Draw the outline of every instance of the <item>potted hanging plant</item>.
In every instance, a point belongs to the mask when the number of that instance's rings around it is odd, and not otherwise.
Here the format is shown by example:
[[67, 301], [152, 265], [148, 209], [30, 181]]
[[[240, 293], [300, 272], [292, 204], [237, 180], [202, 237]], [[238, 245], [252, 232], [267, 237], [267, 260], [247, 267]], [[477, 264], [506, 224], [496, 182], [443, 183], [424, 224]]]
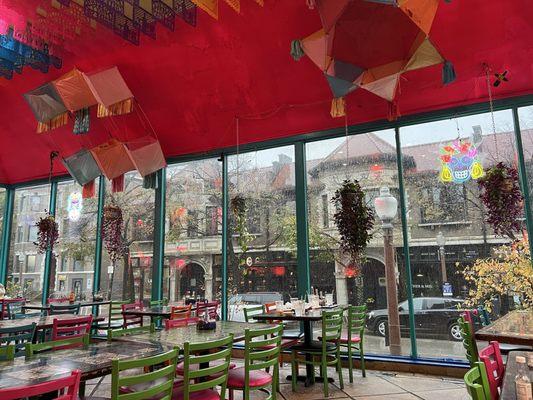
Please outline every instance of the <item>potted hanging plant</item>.
[[112, 204], [104, 207], [102, 226], [102, 238], [112, 264], [113, 270], [110, 277], [108, 298], [111, 299], [112, 295], [114, 273], [116, 268], [117, 261], [122, 258], [124, 252], [123, 235], [123, 221], [122, 210], [117, 206]]
[[364, 252], [368, 244], [372, 237], [371, 231], [374, 223], [374, 212], [372, 208], [368, 206], [365, 200], [365, 194], [357, 180], [345, 180], [339, 189], [337, 189], [332, 199], [332, 203], [334, 204], [337, 210], [334, 215], [334, 221], [339, 233], [340, 239], [340, 249], [350, 258], [347, 265], [354, 277], [360, 274], [361, 265], [364, 260]]
[[246, 199], [240, 194], [238, 194], [232, 198], [230, 202], [230, 207], [235, 219], [235, 230], [238, 235], [237, 241], [243, 253], [245, 253], [248, 249], [248, 244], [253, 240], [253, 236], [248, 232], [246, 215], [247, 209]]
[[502, 162], [499, 163], [487, 170], [486, 175], [478, 180], [480, 191], [479, 197], [487, 210], [487, 215], [486, 222], [490, 224], [497, 235], [507, 236], [512, 239], [516, 239], [515, 233], [519, 233], [521, 229], [522, 203], [523, 199], [519, 184], [518, 171], [513, 167], [509, 166]]
[[59, 227], [53, 215], [47, 214], [45, 217], [41, 217], [36, 224], [38, 228], [38, 232], [37, 241], [33, 243], [37, 246], [39, 254], [45, 253], [49, 250], [53, 253], [53, 249], [55, 245], [58, 241], [59, 235]]

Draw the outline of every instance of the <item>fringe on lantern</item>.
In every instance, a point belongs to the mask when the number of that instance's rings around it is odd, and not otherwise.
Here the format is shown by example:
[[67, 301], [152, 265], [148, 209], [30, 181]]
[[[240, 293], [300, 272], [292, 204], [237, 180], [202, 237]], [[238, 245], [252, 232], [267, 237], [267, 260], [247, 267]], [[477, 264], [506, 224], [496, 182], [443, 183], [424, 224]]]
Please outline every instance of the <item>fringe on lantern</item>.
[[444, 85], [450, 84], [456, 80], [456, 74], [453, 63], [449, 62], [451, 61], [446, 60], [443, 65], [442, 76], [442, 81]]
[[299, 61], [305, 54], [303, 49], [301, 45], [301, 41], [299, 40], [293, 40], [291, 43], [291, 51], [290, 53], [292, 57], [295, 61]]
[[112, 192], [114, 193], [123, 192], [124, 190], [124, 174], [112, 179]]
[[340, 98], [335, 98], [332, 100], [330, 113], [333, 118], [341, 117], [346, 116], [345, 104], [345, 100], [344, 97], [338, 97]]
[[400, 115], [400, 111], [397, 103], [394, 101], [388, 103], [388, 115], [387, 117], [388, 121], [392, 122], [397, 120]]
[[89, 108], [84, 108], [75, 112], [75, 119], [73, 131], [74, 134], [81, 134], [89, 132], [90, 125], [89, 114]]
[[93, 180], [83, 185], [82, 193], [82, 197], [83, 199], [94, 198], [95, 196], [95, 180]]
[[97, 111], [97, 117], [99, 118], [117, 115], [121, 115], [126, 114], [132, 112], [133, 106], [133, 99], [132, 98], [113, 104], [108, 107], [98, 104]]
[[155, 189], [158, 187], [158, 183], [157, 172], [154, 172], [143, 177], [143, 188], [148, 189]]
[[38, 122], [37, 129], [37, 133], [42, 133], [62, 126], [66, 125], [68, 121], [68, 112], [65, 112], [54, 118], [44, 123], [40, 122]]

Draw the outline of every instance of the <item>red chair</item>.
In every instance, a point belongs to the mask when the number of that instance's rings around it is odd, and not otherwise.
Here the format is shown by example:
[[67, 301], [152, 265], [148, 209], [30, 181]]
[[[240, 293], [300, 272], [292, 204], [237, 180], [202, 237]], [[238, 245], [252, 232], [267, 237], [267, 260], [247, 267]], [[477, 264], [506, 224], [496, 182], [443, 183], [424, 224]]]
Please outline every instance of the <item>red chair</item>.
[[69, 298], [65, 297], [61, 298], [48, 298], [47, 301], [48, 304], [53, 304], [55, 303], [60, 304], [69, 303]]
[[218, 320], [218, 308], [220, 303], [217, 301], [213, 302], [197, 303], [196, 313], [196, 317], [203, 318], [205, 313], [207, 313], [210, 319]]
[[3, 319], [8, 319], [10, 318], [7, 306], [10, 303], [15, 303], [20, 302], [25, 303], [27, 299], [23, 298], [14, 298], [12, 299], [4, 299], [0, 300], [1, 302], [0, 320]]
[[186, 306], [172, 306], [171, 309], [171, 313], [170, 318], [171, 320], [178, 319], [187, 319], [191, 317], [191, 314], [192, 304], [190, 304]]
[[502, 358], [498, 341], [491, 341], [488, 346], [483, 349], [479, 353], [479, 358], [484, 363], [487, 373], [492, 400], [497, 400], [499, 397], [499, 390], [502, 386], [505, 373], [505, 365]]
[[38, 384], [26, 386], [14, 387], [0, 389], [0, 399], [5, 400], [12, 400], [37, 396], [53, 392], [60, 392], [59, 396], [53, 398], [64, 400], [77, 400], [79, 390], [81, 374], [81, 370], [73, 370], [70, 376], [53, 380]]
[[71, 338], [82, 337], [86, 334], [89, 334], [90, 332], [93, 316], [89, 315], [90, 316], [75, 317], [77, 318], [62, 319], [54, 318], [53, 322], [52, 335], [52, 340], [70, 339]]
[[164, 320], [165, 324], [165, 330], [169, 330], [175, 328], [184, 327], [195, 324], [199, 321], [199, 318], [193, 317], [189, 318], [173, 319], [166, 319]]
[[129, 327], [129, 326], [136, 325], [143, 326], [143, 317], [141, 316], [124, 314], [124, 311], [138, 309], [143, 309], [143, 306], [141, 302], [134, 302], [136, 303], [124, 304], [121, 306], [123, 314], [123, 329], [125, 329]]

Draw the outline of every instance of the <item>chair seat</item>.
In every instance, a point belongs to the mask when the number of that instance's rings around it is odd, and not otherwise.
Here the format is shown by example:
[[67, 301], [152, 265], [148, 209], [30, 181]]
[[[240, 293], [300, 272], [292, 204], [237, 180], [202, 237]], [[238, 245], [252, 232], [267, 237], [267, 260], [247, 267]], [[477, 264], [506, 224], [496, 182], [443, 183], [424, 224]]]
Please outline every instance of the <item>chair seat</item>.
[[[293, 346], [299, 343], [299, 341], [297, 338], [293, 339], [289, 338], [282, 338], [281, 343], [281, 347], [284, 348], [288, 348]], [[266, 350], [273, 348], [277, 345], [274, 344], [270, 344], [272, 345], [268, 345], [261, 347], [261, 349]]]
[[[184, 372], [184, 363], [183, 361], [177, 364], [176, 373], [181, 376], [183, 376]], [[223, 363], [223, 361], [219, 360], [216, 361], [209, 364], [210, 368], [211, 367], [219, 365]], [[190, 365], [190, 370], [196, 371], [199, 367], [199, 364], [194, 364]], [[233, 369], [237, 366], [233, 363], [230, 363], [229, 369]], [[221, 373], [219, 374], [215, 374], [214, 377], [218, 375], [223, 374]]]
[[[230, 389], [243, 389], [245, 384], [245, 367], [240, 367], [229, 371], [227, 386]], [[272, 375], [264, 371], [260, 370], [250, 371], [250, 378], [249, 387], [260, 387], [268, 384], [272, 382]]]
[[[348, 336], [347, 334], [343, 334], [339, 340], [340, 343], [345, 344], [349, 343]], [[351, 343], [357, 343], [361, 342], [361, 340], [359, 336], [355, 336], [354, 334], [351, 339]], [[321, 340], [321, 337], [319, 337], [318, 340]]]
[[282, 337], [284, 338], [293, 339], [298, 339], [303, 337], [303, 333], [298, 329], [291, 329], [287, 330], [284, 330], [283, 333]]
[[[190, 393], [189, 400], [220, 400], [220, 394], [216, 390], [210, 389], [204, 390]], [[172, 396], [172, 400], [184, 400], [184, 395], [183, 388], [181, 387], [174, 390]]]
[[[322, 351], [322, 342], [320, 341], [312, 341], [311, 345], [309, 346], [304, 343], [300, 343], [291, 347], [291, 351], [292, 350], [300, 352], [308, 352], [321, 353]], [[327, 343], [326, 346], [326, 351], [329, 352], [335, 351], [338, 347], [333, 343]]]

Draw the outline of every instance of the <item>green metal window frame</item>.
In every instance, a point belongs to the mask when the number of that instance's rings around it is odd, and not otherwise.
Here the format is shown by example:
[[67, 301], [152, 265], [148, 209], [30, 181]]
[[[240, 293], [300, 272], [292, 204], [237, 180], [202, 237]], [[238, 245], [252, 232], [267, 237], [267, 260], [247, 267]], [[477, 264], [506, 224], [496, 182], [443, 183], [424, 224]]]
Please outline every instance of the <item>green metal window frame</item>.
[[[408, 126], [485, 113], [491, 110], [488, 102], [474, 104], [433, 111], [402, 117], [393, 122], [383, 120], [360, 124], [348, 127], [348, 135], [358, 135], [380, 130], [395, 129], [397, 168], [400, 190], [400, 210], [402, 222], [404, 257], [410, 313], [411, 347], [411, 362], [418, 362], [423, 359], [418, 356], [417, 351], [412, 302], [412, 283], [407, 224], [405, 191], [403, 178], [400, 128]], [[295, 154], [295, 172], [296, 188], [298, 291], [300, 295], [304, 295], [310, 291], [310, 280], [307, 209], [307, 181], [305, 153], [305, 143], [344, 136], [346, 132], [344, 127], [332, 129], [255, 143], [239, 145], [239, 152], [249, 152], [290, 145], [294, 146]], [[222, 318], [226, 320], [228, 295], [227, 290], [228, 273], [227, 240], [232, 237], [227, 233], [228, 227], [229, 181], [227, 156], [238, 153], [235, 146], [213, 151], [170, 158], [167, 160], [170, 165], [216, 157], [222, 162], [222, 249]], [[165, 229], [166, 173], [164, 169], [158, 172], [159, 184], [155, 192], [154, 239], [152, 277], [152, 300], [159, 300], [162, 296]], [[514, 131], [519, 164], [520, 180], [524, 197], [527, 231], [531, 238], [533, 234], [533, 222], [531, 218], [531, 205], [524, 158], [518, 112], [519, 108], [533, 105], [533, 94], [494, 101], [494, 111], [511, 110], [513, 115]], [[6, 282], [12, 228], [15, 190], [22, 188], [49, 183], [46, 178], [13, 185], [1, 184], [6, 190], [3, 227], [1, 239], [0, 260], [0, 283]], [[105, 196], [105, 177], [100, 177], [99, 181], [97, 225], [93, 293], [99, 291], [101, 265], [102, 245], [100, 232]], [[50, 213], [54, 216], [58, 182], [71, 180], [70, 176], [61, 176], [53, 179], [50, 188]], [[43, 284], [43, 303], [48, 295], [48, 283], [50, 272], [51, 257], [46, 254]], [[533, 255], [533, 241], [530, 241], [530, 246]]]

